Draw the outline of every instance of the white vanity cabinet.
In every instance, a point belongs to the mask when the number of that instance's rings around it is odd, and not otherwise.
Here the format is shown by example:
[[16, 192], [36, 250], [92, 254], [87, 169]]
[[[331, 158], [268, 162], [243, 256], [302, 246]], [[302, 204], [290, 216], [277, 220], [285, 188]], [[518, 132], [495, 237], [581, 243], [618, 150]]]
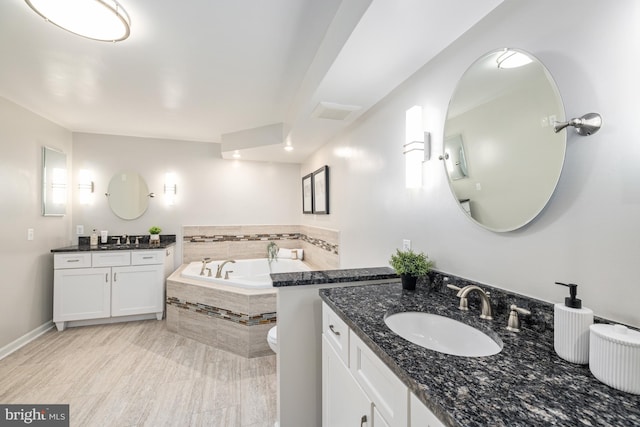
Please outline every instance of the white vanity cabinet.
[[322, 374], [322, 427], [346, 426], [351, 427], [445, 427], [425, 405], [416, 398], [400, 380], [325, 303], [323, 303]]
[[165, 279], [169, 271], [173, 269], [173, 251], [171, 247], [151, 250], [54, 253], [54, 296], [53, 319], [59, 332], [64, 330], [70, 321], [75, 325], [81, 325], [143, 319], [156, 317], [160, 321], [163, 317], [164, 309]]

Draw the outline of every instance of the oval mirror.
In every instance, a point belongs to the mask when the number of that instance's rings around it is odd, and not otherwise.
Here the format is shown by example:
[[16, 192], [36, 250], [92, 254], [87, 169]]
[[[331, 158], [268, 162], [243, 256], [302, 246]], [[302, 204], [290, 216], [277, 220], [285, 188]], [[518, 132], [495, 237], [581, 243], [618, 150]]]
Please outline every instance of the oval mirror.
[[515, 230], [527, 224], [539, 214], [548, 202], [560, 177], [566, 149], [566, 132], [554, 133], [553, 121], [565, 121], [564, 109], [559, 92], [552, 77], [542, 63], [526, 52], [514, 49], [500, 49], [483, 56], [471, 65], [461, 78], [449, 104], [444, 131], [444, 151], [442, 156], [452, 192], [464, 212], [478, 224], [490, 230], [502, 232]]
[[145, 180], [135, 172], [125, 171], [114, 175], [110, 181], [108, 188], [108, 195], [109, 205], [114, 214], [123, 219], [130, 220], [135, 219], [143, 215], [148, 206], [149, 191]]

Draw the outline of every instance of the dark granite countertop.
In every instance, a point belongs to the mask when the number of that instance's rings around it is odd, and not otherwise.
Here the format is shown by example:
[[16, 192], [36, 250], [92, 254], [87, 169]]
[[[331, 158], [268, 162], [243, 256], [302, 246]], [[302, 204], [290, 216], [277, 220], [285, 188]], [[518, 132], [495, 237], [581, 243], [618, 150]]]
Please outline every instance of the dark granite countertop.
[[[149, 242], [149, 235], [144, 236], [139, 236], [139, 245], [135, 245], [134, 243], [128, 245], [124, 244], [119, 245], [115, 243], [103, 244], [99, 244], [94, 247], [89, 245], [89, 238], [85, 236], [79, 237], [79, 244], [70, 246], [52, 249], [51, 252], [55, 253], [62, 252], [75, 252], [98, 251], [138, 250], [150, 250], [166, 248], [176, 244], [176, 235], [161, 235], [159, 244], [151, 245]], [[109, 241], [113, 243], [118, 236], [110, 236]], [[135, 241], [135, 235], [130, 237], [130, 241]]]
[[[553, 348], [553, 308], [551, 304], [511, 294], [483, 285], [491, 291], [494, 320], [488, 321], [479, 318], [479, 301], [470, 299], [470, 311], [465, 312], [458, 310], [458, 299], [455, 291], [446, 288], [442, 278], [447, 276], [432, 273], [430, 283], [420, 283], [416, 291], [403, 291], [400, 283], [357, 286], [319, 290], [321, 297], [350, 327], [394, 372], [408, 387], [447, 426], [640, 426], [640, 396], [622, 392], [603, 384], [592, 376], [587, 365], [574, 365], [559, 358]], [[418, 311], [444, 315], [476, 327], [504, 344], [503, 350], [495, 356], [472, 358], [447, 355], [420, 347], [396, 335], [384, 323], [384, 315], [404, 311]], [[532, 316], [521, 316], [521, 333], [507, 332], [508, 307], [511, 303], [532, 310]], [[459, 287], [471, 283], [449, 277], [445, 280], [453, 280]]]
[[368, 281], [377, 280], [394, 279], [398, 277], [395, 271], [388, 267], [376, 267], [372, 268], [363, 268], [315, 271], [280, 273], [275, 273], [271, 274], [271, 278], [275, 287], [310, 285], [337, 283], [342, 283], [358, 281]]

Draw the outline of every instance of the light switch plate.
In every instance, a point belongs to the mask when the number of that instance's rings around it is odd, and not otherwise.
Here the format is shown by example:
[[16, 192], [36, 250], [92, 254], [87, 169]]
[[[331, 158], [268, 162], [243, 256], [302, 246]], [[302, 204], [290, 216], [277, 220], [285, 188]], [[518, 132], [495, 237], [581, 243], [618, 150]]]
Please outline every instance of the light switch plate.
[[411, 240], [407, 239], [403, 239], [402, 246], [403, 250], [406, 251], [411, 250]]
[[29, 241], [33, 241], [34, 239], [34, 229], [32, 228], [28, 228], [27, 233], [27, 240]]
[[77, 225], [76, 228], [76, 233], [77, 235], [81, 235], [84, 234], [84, 229], [83, 225]]

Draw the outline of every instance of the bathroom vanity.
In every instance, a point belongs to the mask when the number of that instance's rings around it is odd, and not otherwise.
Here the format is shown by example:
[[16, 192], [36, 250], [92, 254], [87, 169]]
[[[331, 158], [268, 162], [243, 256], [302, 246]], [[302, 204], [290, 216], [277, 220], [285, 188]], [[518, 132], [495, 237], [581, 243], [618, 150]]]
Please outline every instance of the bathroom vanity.
[[54, 296], [53, 319], [58, 330], [62, 331], [68, 326], [78, 326], [102, 323], [111, 323], [155, 318], [161, 320], [164, 314], [165, 279], [174, 269], [174, 242], [166, 242], [158, 246], [141, 245], [137, 247], [108, 245], [95, 247], [83, 246], [75, 246], [51, 250], [54, 254]]
[[[470, 311], [460, 311], [455, 291], [448, 289], [443, 275], [430, 272], [431, 284], [419, 286], [415, 292], [403, 291], [400, 283], [325, 289], [320, 292], [323, 302], [323, 426], [358, 425], [365, 417], [375, 425], [392, 426], [568, 426], [586, 425], [640, 426], [640, 396], [622, 392], [606, 386], [592, 376], [587, 365], [577, 365], [564, 361], [555, 354], [553, 347], [552, 308], [550, 304], [491, 289], [494, 320], [481, 320], [478, 301], [470, 302]], [[384, 319], [387, 315], [407, 311], [427, 312], [455, 319], [481, 330], [503, 346], [501, 353], [486, 357], [470, 357], [454, 356], [424, 348], [399, 337], [386, 326]], [[532, 314], [523, 318], [520, 332], [506, 331], [509, 303], [530, 309]], [[459, 286], [470, 285], [461, 279], [449, 278]], [[346, 424], [344, 416], [351, 417]]]

